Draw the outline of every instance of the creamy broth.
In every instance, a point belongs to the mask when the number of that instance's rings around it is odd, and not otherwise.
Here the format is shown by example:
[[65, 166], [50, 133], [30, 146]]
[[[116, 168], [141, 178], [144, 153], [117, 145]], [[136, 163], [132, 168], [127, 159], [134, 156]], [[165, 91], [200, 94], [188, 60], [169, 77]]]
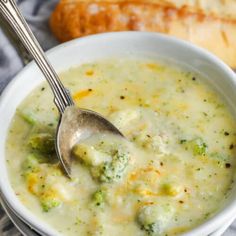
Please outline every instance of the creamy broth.
[[235, 120], [222, 100], [203, 80], [200, 75], [181, 68], [150, 60], [112, 59], [84, 65], [69, 70], [61, 74], [62, 81], [71, 91], [76, 104], [80, 107], [97, 111], [106, 117], [121, 130], [128, 140], [121, 140], [115, 137], [100, 134], [75, 146], [73, 150], [73, 176], [71, 180], [64, 176], [56, 159], [53, 145], [55, 129], [58, 119], [58, 112], [53, 103], [53, 98], [48, 85], [44, 83], [34, 90], [23, 102], [17, 110], [11, 125], [6, 145], [7, 160], [10, 179], [16, 195], [28, 209], [63, 235], [153, 235], [163, 235], [167, 236], [178, 235], [197, 226], [214, 215], [223, 204], [229, 192], [234, 179], [235, 166], [236, 130]]

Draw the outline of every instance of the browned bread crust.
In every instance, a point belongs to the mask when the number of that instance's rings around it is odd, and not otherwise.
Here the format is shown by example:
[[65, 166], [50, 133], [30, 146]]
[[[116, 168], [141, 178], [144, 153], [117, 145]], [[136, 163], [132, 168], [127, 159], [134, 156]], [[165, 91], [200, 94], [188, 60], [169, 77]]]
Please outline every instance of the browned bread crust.
[[[52, 31], [57, 38], [62, 42], [86, 35], [104, 32], [133, 30], [159, 32], [167, 34], [190, 41], [211, 51], [232, 67], [236, 68], [236, 10], [234, 15], [233, 9], [236, 9], [236, 1], [218, 0], [199, 1], [195, 0], [189, 1], [187, 5], [183, 3], [187, 1], [181, 0], [177, 1], [171, 0], [157, 0], [115, 1], [111, 0], [103, 1], [95, 0], [93, 1], [87, 0], [82, 1], [78, 0], [61, 0], [52, 14], [50, 24]], [[202, 5], [201, 2], [208, 2], [208, 4]], [[209, 5], [210, 1], [213, 6]]]

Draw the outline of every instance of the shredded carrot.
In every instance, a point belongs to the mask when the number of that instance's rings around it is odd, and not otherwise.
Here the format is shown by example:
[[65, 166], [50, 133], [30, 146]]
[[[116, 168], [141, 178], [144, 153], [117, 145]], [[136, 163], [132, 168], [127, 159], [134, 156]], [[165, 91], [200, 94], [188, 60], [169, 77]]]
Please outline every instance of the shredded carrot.
[[94, 71], [92, 70], [88, 70], [87, 72], [86, 70], [86, 75], [89, 76], [90, 76], [94, 75]]
[[152, 202], [140, 202], [140, 204], [138, 205], [142, 206], [146, 206], [153, 205], [155, 203], [151, 201]]
[[157, 174], [159, 177], [160, 173], [158, 170], [151, 166], [147, 166], [149, 167], [139, 169], [139, 170], [132, 173], [131, 174], [129, 178], [131, 181], [134, 181], [138, 179], [140, 175], [142, 175], [144, 173], [149, 172], [153, 172]]
[[164, 67], [160, 65], [153, 63], [149, 63], [145, 65], [147, 66], [147, 67], [152, 70], [156, 71], [163, 70]]
[[30, 173], [27, 177], [27, 179], [28, 189], [31, 193], [36, 194], [37, 190], [36, 192], [36, 187], [38, 186], [36, 186], [38, 182], [38, 175], [35, 173]]
[[52, 189], [50, 189], [46, 191], [39, 194], [41, 197], [49, 198], [47, 197], [52, 198], [53, 198], [57, 197], [57, 193]]
[[152, 63], [148, 63], [147, 66], [148, 68], [153, 69], [157, 69], [158, 68], [157, 64]]
[[146, 189], [139, 188], [135, 190], [136, 193], [142, 196], [160, 196], [158, 194], [153, 192]]
[[131, 173], [131, 174], [129, 178], [130, 181], [135, 181], [138, 177], [139, 173], [135, 172], [136, 173]]
[[144, 169], [143, 168], [143, 172], [152, 172], [150, 171], [154, 172], [158, 175], [160, 175], [160, 172], [152, 166], [150, 166], [148, 167]]
[[74, 100], [78, 100], [83, 98], [89, 95], [91, 92], [90, 90], [82, 90], [84, 91], [80, 91], [74, 94], [73, 97]]
[[154, 204], [154, 202], [150, 201], [146, 202], [139, 202], [134, 206], [134, 210], [137, 211], [141, 210], [139, 209], [145, 206], [155, 205]]

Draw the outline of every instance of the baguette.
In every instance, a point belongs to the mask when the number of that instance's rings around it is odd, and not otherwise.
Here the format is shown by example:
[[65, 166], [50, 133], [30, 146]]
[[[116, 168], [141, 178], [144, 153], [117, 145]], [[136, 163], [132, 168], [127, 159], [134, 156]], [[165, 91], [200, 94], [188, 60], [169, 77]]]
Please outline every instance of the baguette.
[[52, 14], [50, 20], [51, 29], [58, 40], [62, 42], [86, 35], [104, 32], [135, 30], [142, 31], [159, 32], [178, 37], [196, 44], [207, 49], [215, 54], [232, 67], [236, 69], [236, 1], [232, 0], [184, 0], [146, 0], [126, 1], [116, 0], [118, 1], [108, 0], [103, 1], [95, 0], [92, 1], [88, 0], [61, 0]]

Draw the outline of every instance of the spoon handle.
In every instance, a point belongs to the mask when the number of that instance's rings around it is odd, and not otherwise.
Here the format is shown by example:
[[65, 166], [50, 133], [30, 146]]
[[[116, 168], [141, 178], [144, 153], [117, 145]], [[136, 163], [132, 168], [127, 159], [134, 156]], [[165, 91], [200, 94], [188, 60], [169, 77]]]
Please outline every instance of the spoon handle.
[[68, 90], [64, 87], [55, 71], [52, 66], [49, 62], [37, 40], [30, 29], [24, 18], [20, 12], [15, 1], [13, 0], [0, 0], [0, 13], [6, 20], [12, 28], [22, 43], [32, 56], [35, 61], [41, 70], [48, 82], [55, 96], [54, 101], [60, 112], [63, 113], [66, 107], [74, 104], [70, 94]]

